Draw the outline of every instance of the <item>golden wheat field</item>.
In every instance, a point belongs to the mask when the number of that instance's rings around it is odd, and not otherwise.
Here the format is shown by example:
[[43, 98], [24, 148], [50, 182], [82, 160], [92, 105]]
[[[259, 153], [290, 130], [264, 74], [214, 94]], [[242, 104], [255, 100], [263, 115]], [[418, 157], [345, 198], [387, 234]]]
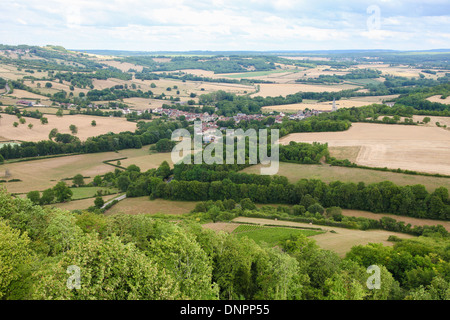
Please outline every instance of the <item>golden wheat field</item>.
[[353, 123], [349, 130], [341, 132], [311, 133], [294, 133], [280, 139], [280, 144], [286, 144], [290, 141], [303, 142], [325, 142], [334, 147], [345, 146], [361, 146], [361, 149], [355, 162], [360, 165], [375, 167], [385, 167], [393, 169], [401, 168], [420, 172], [437, 173], [450, 175], [450, 132], [436, 127], [396, 125], [361, 123]]
[[[134, 132], [136, 128], [136, 123], [127, 121], [125, 118], [109, 117], [103, 117], [83, 115], [65, 115], [61, 117], [49, 114], [45, 116], [48, 120], [48, 124], [43, 125], [39, 119], [24, 117], [26, 121], [24, 124], [19, 124], [17, 128], [13, 126], [14, 121], [19, 123], [19, 119], [15, 115], [3, 114], [0, 120], [0, 135], [7, 140], [34, 141], [47, 140], [50, 132], [53, 128], [57, 128], [59, 133], [71, 133], [69, 126], [73, 124], [78, 128], [78, 133], [74, 134], [83, 141], [90, 137], [96, 136], [110, 132], [119, 133], [119, 132], [130, 131]], [[94, 126], [91, 125], [92, 120], [95, 120], [98, 125]], [[32, 130], [27, 127], [29, 123], [33, 124]]]

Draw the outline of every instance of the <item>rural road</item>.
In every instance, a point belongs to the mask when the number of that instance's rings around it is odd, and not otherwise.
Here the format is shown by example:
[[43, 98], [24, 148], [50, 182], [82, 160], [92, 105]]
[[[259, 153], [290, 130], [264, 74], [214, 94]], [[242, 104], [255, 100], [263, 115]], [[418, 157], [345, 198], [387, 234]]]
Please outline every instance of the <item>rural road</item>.
[[106, 207], [107, 205], [111, 203], [115, 200], [120, 201], [126, 198], [126, 194], [123, 195], [118, 197], [110, 200], [104, 204], [101, 208], [102, 209]]
[[0, 96], [3, 95], [8, 94], [10, 90], [10, 88], [8, 84], [5, 85], [5, 89], [6, 91], [5, 92], [0, 94]]

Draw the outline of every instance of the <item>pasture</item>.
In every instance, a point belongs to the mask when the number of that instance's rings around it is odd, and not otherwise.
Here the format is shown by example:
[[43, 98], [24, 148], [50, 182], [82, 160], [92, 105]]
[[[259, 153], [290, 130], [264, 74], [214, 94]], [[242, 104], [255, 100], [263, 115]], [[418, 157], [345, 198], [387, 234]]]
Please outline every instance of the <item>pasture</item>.
[[435, 127], [359, 123], [353, 123], [349, 130], [340, 132], [294, 133], [280, 139], [280, 144], [287, 144], [291, 141], [302, 142], [314, 142], [327, 143], [332, 147], [345, 147], [360, 146], [361, 148], [356, 160], [356, 164], [373, 167], [385, 167], [393, 169], [401, 168], [420, 172], [435, 173], [450, 175], [450, 134], [446, 131]]

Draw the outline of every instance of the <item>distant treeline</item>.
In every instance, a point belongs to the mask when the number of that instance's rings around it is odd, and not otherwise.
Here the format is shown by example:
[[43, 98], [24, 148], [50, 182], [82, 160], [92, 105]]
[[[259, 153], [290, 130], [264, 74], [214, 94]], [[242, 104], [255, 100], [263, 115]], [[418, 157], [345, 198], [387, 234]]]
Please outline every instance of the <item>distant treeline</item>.
[[247, 72], [250, 68], [254, 71], [266, 71], [276, 69], [275, 63], [267, 61], [266, 57], [254, 56], [229, 56], [231, 57], [217, 56], [212, 57], [206, 56], [180, 56], [170, 57], [168, 61], [164, 62], [156, 62], [152, 56], [132, 56], [119, 59], [119, 61], [131, 63], [147, 67], [149, 71], [173, 71], [185, 69], [201, 69], [215, 72], [216, 73], [228, 73]]
[[228, 170], [227, 165], [196, 165], [176, 164], [173, 170], [174, 179], [168, 183], [162, 180], [170, 177], [171, 171], [167, 163], [163, 163], [160, 168], [141, 173], [139, 169], [135, 166], [125, 171], [117, 171], [105, 177], [108, 181], [112, 182], [129, 196], [140, 196], [149, 195], [153, 198], [160, 198], [173, 200], [192, 201], [223, 200], [232, 199], [237, 202], [247, 198], [256, 203], [298, 204], [307, 208], [313, 204], [318, 203], [325, 207], [337, 207], [369, 211], [377, 213], [391, 213], [410, 217], [450, 220], [450, 203], [448, 190], [444, 187], [438, 188], [430, 194], [423, 185], [400, 186], [388, 181], [366, 185], [364, 182], [356, 183], [346, 183], [338, 181], [327, 184], [319, 180], [311, 180], [303, 179], [295, 183], [289, 183], [286, 177], [239, 173], [232, 169]]
[[381, 71], [373, 69], [358, 69], [350, 71], [348, 74], [342, 75], [319, 75], [319, 77], [315, 78], [301, 79], [297, 79], [296, 82], [306, 83], [304, 82], [313, 83], [339, 83], [345, 80], [360, 79], [366, 79], [377, 78], [381, 76]]
[[161, 78], [166, 78], [180, 80], [184, 82], [187, 81], [213, 82], [218, 83], [232, 83], [241, 84], [264, 83], [274, 83], [270, 81], [251, 79], [239, 79], [219, 78], [215, 78], [199, 76], [184, 72], [168, 73], [165, 72], [158, 74], [151, 72], [149, 68], [143, 68], [142, 72], [135, 72], [135, 78], [145, 80], [158, 80]]

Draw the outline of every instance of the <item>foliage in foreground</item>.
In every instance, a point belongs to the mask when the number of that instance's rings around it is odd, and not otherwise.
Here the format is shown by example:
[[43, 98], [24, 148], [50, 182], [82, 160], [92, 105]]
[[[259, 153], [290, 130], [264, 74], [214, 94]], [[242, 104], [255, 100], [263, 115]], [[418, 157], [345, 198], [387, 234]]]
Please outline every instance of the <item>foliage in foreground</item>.
[[[428, 237], [397, 242], [393, 248], [376, 245], [354, 247], [344, 260], [332, 252], [320, 249], [314, 241], [300, 234], [279, 241], [277, 246], [272, 248], [263, 244], [259, 245], [250, 239], [204, 229], [198, 224], [187, 218], [182, 218], [176, 222], [147, 215], [121, 215], [105, 216], [86, 212], [77, 214], [57, 209], [46, 209], [33, 205], [29, 199], [14, 198], [4, 191], [0, 192], [0, 298], [5, 299], [387, 299], [448, 298], [450, 268], [448, 251], [449, 239]], [[365, 285], [367, 279], [366, 266], [372, 263], [380, 264], [383, 284], [381, 290], [371, 291]], [[80, 267], [81, 289], [70, 289], [66, 287], [69, 276], [66, 269], [72, 265]]]

